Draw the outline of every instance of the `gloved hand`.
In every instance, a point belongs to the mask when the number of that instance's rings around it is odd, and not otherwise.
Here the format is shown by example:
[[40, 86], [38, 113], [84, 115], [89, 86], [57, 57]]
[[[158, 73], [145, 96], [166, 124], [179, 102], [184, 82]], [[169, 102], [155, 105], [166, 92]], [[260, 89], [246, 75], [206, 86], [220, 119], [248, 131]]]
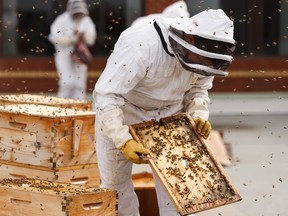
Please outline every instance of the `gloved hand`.
[[209, 121], [207, 120], [205, 120], [201, 118], [193, 118], [195, 125], [195, 129], [197, 133], [205, 139], [207, 139], [212, 129], [212, 127]]
[[126, 159], [134, 163], [139, 164], [147, 164], [149, 160], [141, 158], [141, 154], [145, 156], [149, 154], [149, 151], [140, 144], [134, 140], [130, 139], [132, 140], [129, 140], [123, 145], [119, 148], [123, 153]]

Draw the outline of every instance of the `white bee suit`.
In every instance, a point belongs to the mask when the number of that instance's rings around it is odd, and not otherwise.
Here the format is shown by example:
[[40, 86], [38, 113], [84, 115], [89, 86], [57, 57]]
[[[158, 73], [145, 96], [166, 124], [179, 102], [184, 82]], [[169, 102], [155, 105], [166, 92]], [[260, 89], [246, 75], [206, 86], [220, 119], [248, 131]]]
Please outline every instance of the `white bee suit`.
[[[93, 94], [96, 111], [96, 142], [97, 154], [101, 178], [101, 186], [115, 189], [119, 191], [119, 206], [118, 208], [120, 216], [135, 216], [139, 214], [138, 207], [138, 201], [135, 194], [131, 178], [132, 163], [126, 160], [121, 152], [116, 148], [122, 145], [126, 141], [132, 138], [129, 132], [128, 125], [172, 115], [181, 112], [187, 111], [194, 117], [198, 116], [204, 119], [208, 119], [209, 113], [208, 109], [209, 99], [207, 91], [212, 87], [213, 76], [204, 76], [189, 72], [183, 69], [178, 61], [173, 55], [168, 43], [167, 30], [172, 19], [159, 18], [156, 22], [161, 30], [160, 33], [157, 32], [155, 26], [149, 23], [138, 26], [133, 26], [124, 31], [119, 38], [112, 53], [109, 58], [105, 69], [96, 84]], [[159, 207], [161, 216], [171, 216], [178, 215], [170, 199], [156, 179], [156, 188]], [[164, 36], [164, 43], [161, 42], [160, 35]], [[166, 42], [167, 50], [163, 49]]]
[[78, 38], [76, 37], [75, 32], [77, 31], [83, 34], [85, 42], [90, 46], [94, 44], [96, 39], [96, 29], [92, 19], [88, 16], [83, 17], [79, 22], [75, 22], [72, 18], [68, 11], [67, 11], [57, 17], [51, 26], [50, 30], [49, 40], [54, 44], [55, 50], [55, 64], [56, 68], [59, 78], [59, 85], [58, 96], [63, 98], [65, 97], [69, 98], [82, 99], [86, 99], [86, 88], [87, 76], [88, 70], [87, 65], [80, 63], [76, 63], [72, 61], [71, 56], [74, 46]]

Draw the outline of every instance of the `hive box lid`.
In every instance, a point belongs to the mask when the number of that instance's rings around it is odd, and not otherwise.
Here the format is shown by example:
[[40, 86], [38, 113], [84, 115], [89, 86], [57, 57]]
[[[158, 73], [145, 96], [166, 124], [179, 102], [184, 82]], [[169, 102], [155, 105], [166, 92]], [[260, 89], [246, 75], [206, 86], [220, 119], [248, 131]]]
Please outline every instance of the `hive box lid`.
[[92, 101], [86, 100], [82, 100], [67, 98], [62, 98], [50, 96], [43, 95], [27, 94], [11, 94], [7, 95], [0, 95], [0, 103], [1, 105], [6, 104], [16, 104], [14, 103], [21, 104], [38, 104], [52, 106], [60, 107], [73, 108], [77, 108], [85, 110], [91, 110], [92, 105]]
[[22, 179], [4, 179], [0, 180], [0, 188], [3, 188], [8, 187], [17, 190], [22, 190], [40, 193], [59, 195], [67, 196], [71, 195], [82, 194], [88, 194], [95, 193], [103, 191], [110, 191], [107, 189], [101, 189], [98, 187], [91, 187], [93, 186], [88, 187], [83, 185], [78, 185], [67, 183], [66, 183], [44, 180], [29, 178], [24, 178]]
[[78, 116], [88, 116], [95, 115], [95, 112], [91, 111], [87, 111], [74, 109], [57, 107], [41, 105], [29, 104], [14, 104], [10, 105], [4, 105], [0, 106], [0, 113], [6, 113], [15, 114], [20, 115], [18, 114], [25, 115], [30, 115], [44, 117], [49, 118], [73, 116], [77, 117]]

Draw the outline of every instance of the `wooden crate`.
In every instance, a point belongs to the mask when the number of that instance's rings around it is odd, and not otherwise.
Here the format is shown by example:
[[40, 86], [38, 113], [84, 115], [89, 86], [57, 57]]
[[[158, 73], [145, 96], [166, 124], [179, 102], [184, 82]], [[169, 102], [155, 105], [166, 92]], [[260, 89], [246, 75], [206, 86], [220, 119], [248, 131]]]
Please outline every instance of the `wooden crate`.
[[79, 184], [89, 186], [100, 186], [100, 176], [98, 166], [98, 164], [76, 165], [77, 166], [61, 167], [53, 169], [43, 167], [30, 165], [4, 161], [0, 161], [0, 180], [8, 178], [12, 179], [31, 178], [52, 181], [64, 183]]
[[58, 107], [69, 108], [85, 110], [92, 110], [92, 101], [86, 100], [81, 100], [65, 98], [61, 98], [50, 96], [41, 95], [25, 94], [15, 94], [11, 95], [0, 95], [0, 105], [17, 104], [32, 104], [45, 105]]
[[232, 184], [220, 163], [214, 156], [210, 149], [206, 145], [194, 130], [194, 122], [188, 114], [180, 114], [171, 117], [163, 118], [159, 121], [150, 121], [129, 126], [131, 133], [137, 141], [150, 150], [150, 156], [149, 163], [163, 185], [181, 215], [186, 215], [235, 202], [242, 199]]
[[23, 104], [7, 105], [0, 106], [0, 160], [4, 160], [52, 168], [63, 167], [85, 164], [92, 164], [97, 163], [95, 144], [95, 134], [94, 130], [95, 116], [95, 112], [40, 105]]
[[117, 195], [115, 191], [105, 189], [101, 189], [97, 187], [89, 187], [78, 185], [31, 179], [5, 179], [0, 181], [0, 215], [11, 216], [70, 216], [117, 216]]
[[154, 181], [152, 173], [142, 172], [144, 173], [136, 173], [132, 175], [132, 179], [135, 190], [135, 192], [137, 195], [139, 202], [140, 206], [139, 207], [140, 215], [146, 216], [159, 216], [159, 209], [158, 205], [157, 198]]
[[210, 149], [212, 151], [216, 157], [220, 162], [222, 166], [231, 166], [232, 164], [232, 156], [230, 152], [230, 156], [228, 150], [224, 141], [223, 137], [222, 137], [220, 132], [215, 130], [212, 130], [210, 133], [209, 137], [205, 141], [205, 143]]

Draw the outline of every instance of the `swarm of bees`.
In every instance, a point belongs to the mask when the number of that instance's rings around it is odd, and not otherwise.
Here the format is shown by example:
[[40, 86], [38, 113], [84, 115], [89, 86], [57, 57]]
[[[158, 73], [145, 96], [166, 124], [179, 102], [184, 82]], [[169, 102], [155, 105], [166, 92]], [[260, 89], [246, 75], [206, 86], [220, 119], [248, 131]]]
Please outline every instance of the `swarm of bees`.
[[17, 179], [13, 179], [7, 178], [6, 179], [2, 179], [0, 182], [0, 186], [10, 187], [15, 188], [23, 188], [23, 189], [28, 191], [49, 192], [49, 191], [56, 194], [66, 194], [64, 195], [75, 194], [96, 193], [104, 192], [109, 191], [108, 189], [104, 189], [97, 187], [88, 186], [71, 184], [65, 183], [60, 183], [52, 181], [43, 180], [26, 178]]
[[220, 172], [217, 166], [212, 159], [207, 148], [199, 139], [194, 131], [189, 119], [182, 115], [181, 118], [171, 118], [171, 121], [166, 119], [158, 123], [154, 121], [150, 124], [145, 123], [141, 125], [135, 126], [135, 132], [142, 144], [150, 150], [150, 162], [154, 164], [165, 179], [167, 186], [179, 203], [184, 208], [192, 208], [198, 205], [208, 204], [210, 206], [216, 206], [218, 200], [225, 201], [221, 203], [228, 203], [232, 200], [235, 193], [231, 187], [227, 183], [225, 176]]

